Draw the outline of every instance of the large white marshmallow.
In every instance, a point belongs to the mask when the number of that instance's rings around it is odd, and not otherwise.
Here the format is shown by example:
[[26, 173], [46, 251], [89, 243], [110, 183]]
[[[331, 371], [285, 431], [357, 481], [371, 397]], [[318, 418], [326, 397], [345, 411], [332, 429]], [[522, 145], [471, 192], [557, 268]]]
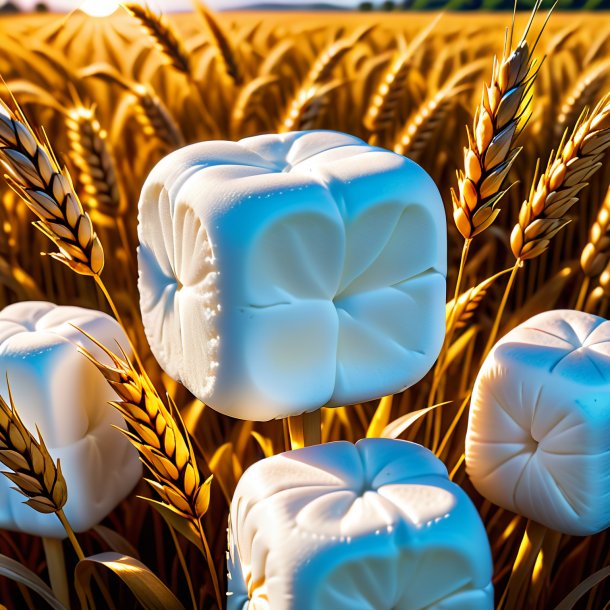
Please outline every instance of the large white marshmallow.
[[597, 316], [577, 311], [559, 310], [537, 315], [511, 331], [497, 343], [485, 361], [474, 386], [466, 445], [467, 472], [480, 493], [495, 503], [558, 531], [573, 535], [589, 535], [610, 526], [610, 322]]
[[419, 445], [400, 440], [364, 439], [357, 443], [337, 442], [292, 451], [257, 462], [244, 473], [234, 494], [230, 512], [228, 610], [489, 610], [493, 608], [492, 568], [491, 555], [485, 529], [474, 506], [462, 489], [448, 479], [446, 468], [431, 452]]
[[356, 403], [399, 391], [421, 379], [436, 359], [444, 337], [446, 254], [446, 225], [443, 205], [433, 181], [417, 164], [397, 154], [368, 145], [354, 137], [335, 132], [317, 131], [252, 137], [238, 142], [215, 141], [195, 144], [170, 154], [153, 169], [142, 190], [139, 219], [139, 282], [142, 316], [150, 347], [165, 371], [220, 413], [251, 420], [269, 420], [329, 406]]
[[[61, 307], [45, 302], [22, 302], [7, 307], [0, 312], [0, 393], [8, 400], [6, 378], [7, 374], [16, 407], [26, 427], [36, 435], [37, 425], [53, 459], [60, 459], [68, 490], [68, 500], [63, 510], [75, 531], [84, 531], [101, 521], [133, 488], [142, 475], [142, 468], [135, 450], [125, 436], [113, 426], [125, 427], [122, 417], [106, 402], [117, 398], [95, 366], [79, 353], [77, 347], [83, 345], [104, 363], [109, 358], [71, 324], [80, 328], [120, 355], [117, 343], [130, 355], [128, 340], [117, 322], [102, 312], [76, 307]], [[24, 498], [11, 488], [12, 484], [6, 477], [0, 476], [0, 527], [48, 537], [65, 537], [65, 531], [55, 514], [41, 514], [23, 503]]]

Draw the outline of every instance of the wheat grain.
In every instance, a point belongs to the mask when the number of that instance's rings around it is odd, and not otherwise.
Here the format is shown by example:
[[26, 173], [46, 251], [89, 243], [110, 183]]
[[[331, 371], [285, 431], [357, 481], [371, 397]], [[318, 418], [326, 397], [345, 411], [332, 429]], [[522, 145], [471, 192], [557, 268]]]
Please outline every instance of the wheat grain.
[[61, 470], [60, 460], [55, 464], [38, 430], [38, 441], [24, 425], [15, 407], [9, 386], [9, 397], [10, 407], [0, 395], [0, 460], [10, 471], [1, 472], [16, 486], [16, 490], [28, 498], [25, 503], [37, 511], [46, 514], [60, 512], [67, 501], [67, 486]]
[[111, 217], [124, 212], [113, 159], [110, 152], [106, 132], [102, 128], [95, 114], [95, 108], [81, 106], [68, 111], [66, 118], [67, 135], [70, 143], [70, 158], [78, 170], [78, 180], [83, 185], [84, 195], [83, 200], [89, 209], [97, 209], [104, 214]]
[[557, 153], [551, 155], [546, 170], [533, 185], [528, 199], [522, 204], [519, 216], [519, 221], [511, 233], [511, 246], [513, 253], [518, 260], [525, 260], [534, 258], [546, 251], [553, 236], [557, 234], [569, 221], [567, 213], [578, 200], [578, 194], [587, 184], [588, 179], [599, 169], [605, 151], [610, 145], [610, 97], [605, 97], [590, 114], [586, 110], [578, 122], [571, 136], [562, 143]]
[[50, 254], [54, 258], [67, 265], [79, 274], [96, 276], [100, 274], [104, 265], [104, 253], [89, 216], [84, 210], [76, 193], [69, 173], [66, 168], [61, 169], [47, 140], [45, 144], [39, 141], [19, 108], [14, 112], [0, 100], [0, 160], [9, 173], [7, 177], [9, 184], [40, 219], [34, 225], [59, 248], [59, 252]]

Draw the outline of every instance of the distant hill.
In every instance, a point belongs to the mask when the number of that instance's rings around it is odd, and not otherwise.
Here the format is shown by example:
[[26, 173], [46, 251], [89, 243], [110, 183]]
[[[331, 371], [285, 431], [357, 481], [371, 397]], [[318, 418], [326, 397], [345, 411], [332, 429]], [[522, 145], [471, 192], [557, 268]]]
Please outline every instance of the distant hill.
[[330, 3], [326, 3], [322, 2], [318, 3], [311, 3], [307, 2], [301, 3], [288, 2], [282, 3], [263, 3], [249, 4], [244, 6], [244, 10], [271, 10], [280, 11], [284, 10], [299, 11], [334, 11], [353, 10], [353, 7], [348, 8]]

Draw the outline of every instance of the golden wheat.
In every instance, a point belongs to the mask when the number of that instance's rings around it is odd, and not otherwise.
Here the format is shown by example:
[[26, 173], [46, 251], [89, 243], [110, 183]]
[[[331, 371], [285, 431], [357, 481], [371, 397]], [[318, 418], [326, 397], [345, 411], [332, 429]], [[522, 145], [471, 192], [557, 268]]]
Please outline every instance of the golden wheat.
[[78, 170], [78, 180], [82, 185], [85, 194], [83, 200], [89, 209], [97, 209], [102, 213], [111, 217], [124, 212], [122, 208], [120, 192], [113, 160], [106, 135], [95, 115], [95, 108], [80, 106], [69, 111], [66, 118], [67, 136], [70, 142], [70, 158]]
[[[514, 162], [521, 149], [514, 146], [514, 142], [519, 132], [519, 126], [527, 116], [531, 101], [529, 94], [537, 73], [531, 55], [532, 51], [526, 39], [531, 25], [531, 20], [515, 49], [510, 49], [512, 35], [506, 40], [502, 59], [494, 57], [491, 84], [483, 87], [481, 99], [473, 120], [472, 131], [468, 130], [468, 145], [464, 150], [464, 169], [458, 173], [458, 192], [451, 190], [454, 212], [454, 220], [459, 231], [465, 239], [471, 239], [483, 231], [494, 222], [500, 211], [496, 206], [504, 194], [503, 185]], [[536, 14], [539, 4], [535, 6], [532, 17]]]
[[604, 153], [610, 145], [610, 98], [604, 98], [591, 113], [584, 112], [572, 134], [550, 158], [546, 170], [532, 187], [529, 197], [521, 207], [518, 224], [513, 228], [510, 241], [514, 256], [519, 260], [526, 260], [534, 258], [546, 251], [552, 238], [570, 221], [566, 214], [578, 200], [578, 195], [592, 175], [601, 167]]
[[580, 261], [583, 272], [586, 276], [593, 277], [602, 273], [610, 260], [610, 188], [609, 188], [603, 201], [595, 221], [591, 227], [589, 233], [589, 240], [584, 249], [581, 256]]
[[9, 387], [9, 397], [10, 407], [0, 395], [0, 460], [11, 472], [1, 472], [16, 486], [16, 490], [28, 498], [25, 503], [37, 511], [46, 514], [60, 512], [67, 501], [67, 488], [59, 460], [55, 464], [38, 430], [38, 441], [24, 425], [15, 407]]
[[184, 43], [173, 27], [161, 16], [155, 13], [147, 6], [143, 6], [136, 3], [126, 3], [122, 5], [132, 16], [138, 20], [142, 28], [171, 65], [179, 71], [190, 77], [192, 73], [191, 58], [185, 47]]
[[61, 169], [48, 143], [40, 142], [19, 109], [15, 113], [0, 100], [0, 160], [9, 172], [9, 183], [40, 220], [34, 225], [59, 248], [59, 253], [51, 253], [52, 257], [66, 264], [79, 274], [88, 275], [100, 275], [104, 265], [104, 253], [89, 216], [83, 209], [67, 169]]

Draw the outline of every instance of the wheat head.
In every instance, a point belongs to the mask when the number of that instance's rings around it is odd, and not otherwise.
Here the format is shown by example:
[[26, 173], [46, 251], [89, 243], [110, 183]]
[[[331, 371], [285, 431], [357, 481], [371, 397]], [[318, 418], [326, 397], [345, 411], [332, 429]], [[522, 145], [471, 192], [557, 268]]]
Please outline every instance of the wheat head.
[[589, 232], [589, 240], [582, 252], [580, 263], [584, 274], [589, 277], [593, 277], [602, 273], [610, 260], [610, 188], [609, 188], [603, 201], [595, 221], [592, 225]]
[[79, 170], [78, 178], [85, 192], [84, 201], [89, 209], [97, 209], [102, 213], [111, 217], [124, 212], [122, 208], [120, 192], [114, 164], [106, 134], [95, 115], [95, 108], [81, 106], [68, 111], [66, 119], [67, 136], [70, 143], [70, 157], [75, 167]]
[[509, 52], [509, 46], [506, 42], [502, 59], [494, 57], [491, 84], [483, 87], [481, 101], [475, 112], [472, 131], [468, 130], [468, 145], [464, 150], [464, 169], [458, 172], [458, 191], [451, 190], [455, 223], [459, 231], [465, 239], [471, 239], [483, 231], [493, 223], [500, 211], [496, 206], [506, 191], [503, 186], [510, 169], [521, 149], [514, 146], [520, 124], [529, 111], [531, 99], [528, 95], [537, 73], [526, 38], [527, 30], [515, 49]]
[[55, 464], [38, 430], [38, 441], [28, 430], [23, 423], [15, 407], [10, 389], [9, 394], [10, 407], [0, 395], [0, 462], [11, 470], [1, 472], [16, 486], [15, 490], [27, 497], [26, 504], [41, 513], [56, 513], [62, 509], [67, 500], [67, 486], [61, 470], [60, 460]]
[[149, 36], [154, 43], [156, 47], [165, 57], [172, 66], [184, 74], [190, 77], [192, 73], [190, 57], [181, 38], [177, 34], [174, 29], [162, 16], [158, 15], [145, 6], [132, 2], [122, 4], [129, 14], [137, 19], [145, 33]]
[[112, 365], [103, 364], [84, 348], [79, 349], [102, 373], [120, 399], [111, 403], [122, 415], [130, 429], [126, 434], [139, 453], [141, 458], [153, 477], [149, 482], [157, 492], [166, 506], [189, 521], [198, 521], [206, 512], [209, 499], [208, 484], [202, 482], [191, 442], [175, 406], [170, 413], [148, 377], [136, 369], [126, 357], [120, 358], [92, 337], [86, 334], [111, 359]]
[[584, 112], [570, 137], [562, 142], [557, 153], [551, 155], [546, 170], [533, 185], [528, 199], [522, 204], [519, 215], [519, 221], [512, 231], [510, 240], [513, 253], [518, 260], [525, 260], [535, 258], [544, 252], [548, 247], [552, 238], [570, 221], [566, 214], [578, 200], [578, 194], [587, 184], [588, 179], [601, 167], [604, 153], [610, 145], [610, 97], [605, 97], [595, 108], [592, 113]]
[[69, 173], [66, 168], [61, 169], [47, 139], [44, 144], [36, 136], [21, 111], [17, 108], [15, 113], [0, 100], [0, 161], [8, 171], [7, 181], [39, 219], [34, 225], [59, 248], [59, 252], [49, 255], [83, 275], [100, 275], [104, 265], [104, 252], [89, 216], [84, 210], [75, 190]]

